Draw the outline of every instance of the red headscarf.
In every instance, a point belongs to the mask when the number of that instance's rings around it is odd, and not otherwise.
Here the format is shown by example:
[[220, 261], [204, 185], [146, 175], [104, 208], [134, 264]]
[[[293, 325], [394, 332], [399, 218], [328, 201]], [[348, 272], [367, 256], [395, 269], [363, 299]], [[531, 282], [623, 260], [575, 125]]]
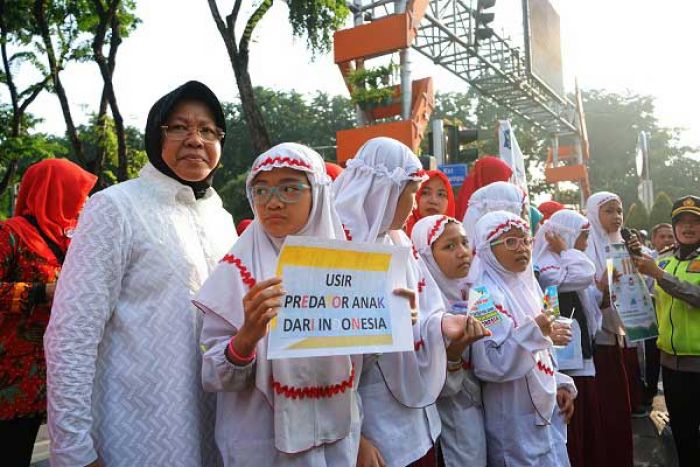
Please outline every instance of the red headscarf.
[[541, 222], [548, 220], [553, 214], [560, 210], [565, 209], [564, 205], [558, 202], [551, 200], [553, 201], [548, 201], [541, 203], [538, 207], [538, 209], [544, 216]]
[[18, 235], [27, 246], [39, 256], [50, 259], [55, 256], [35, 227], [24, 216], [32, 216], [36, 221], [43, 234], [57, 246], [64, 254], [67, 250], [70, 240], [66, 235], [67, 231], [76, 227], [79, 214], [91, 190], [97, 181], [97, 177], [81, 168], [76, 164], [65, 159], [47, 159], [34, 164], [27, 169], [21, 181], [19, 192], [15, 207], [15, 216], [5, 221], [5, 225]]
[[[422, 195], [422, 190], [426, 183], [427, 183], [434, 178], [439, 178], [442, 182], [447, 192], [447, 206], [445, 212], [441, 213], [442, 214], [450, 217], [454, 217], [455, 209], [455, 202], [452, 188], [448, 178], [444, 173], [439, 170], [432, 170], [425, 173], [430, 178], [421, 184], [421, 185], [416, 195], [416, 205], [417, 206]], [[416, 222], [422, 218], [417, 207], [413, 209], [413, 211], [406, 223], [406, 231], [409, 236], [411, 235], [412, 229]]]
[[326, 171], [327, 173], [333, 181], [342, 173], [343, 169], [341, 166], [331, 162], [325, 162]]
[[468, 204], [470, 198], [475, 191], [494, 182], [501, 181], [508, 182], [512, 174], [512, 170], [507, 163], [497, 157], [491, 156], [486, 156], [477, 160], [467, 177], [458, 194], [456, 205], [455, 217], [459, 220], [463, 220]]

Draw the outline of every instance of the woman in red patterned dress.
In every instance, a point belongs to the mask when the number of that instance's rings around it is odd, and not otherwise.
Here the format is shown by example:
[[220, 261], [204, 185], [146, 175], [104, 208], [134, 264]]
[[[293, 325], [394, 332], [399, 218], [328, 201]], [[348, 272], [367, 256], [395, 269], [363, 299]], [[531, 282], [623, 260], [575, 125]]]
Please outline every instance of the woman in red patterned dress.
[[0, 448], [4, 465], [29, 466], [34, 442], [38, 429], [46, 414], [46, 371], [43, 348], [43, 335], [49, 319], [51, 301], [56, 282], [69, 241], [70, 232], [76, 225], [79, 213], [97, 178], [68, 160], [52, 159], [42, 161], [29, 167], [22, 180], [16, 206], [15, 216], [0, 224]]

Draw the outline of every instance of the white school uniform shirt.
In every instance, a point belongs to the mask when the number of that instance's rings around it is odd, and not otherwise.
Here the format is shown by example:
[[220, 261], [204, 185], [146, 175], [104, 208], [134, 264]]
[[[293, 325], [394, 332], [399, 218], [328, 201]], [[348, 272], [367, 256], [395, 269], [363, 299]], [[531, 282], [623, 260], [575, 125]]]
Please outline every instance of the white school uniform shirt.
[[86, 204], [62, 270], [45, 338], [48, 378], [48, 424], [51, 441], [51, 466], [87, 465], [99, 456], [103, 465], [132, 467], [139, 465], [214, 466], [218, 457], [213, 438], [215, 399], [203, 391], [200, 380], [201, 356], [198, 342], [202, 316], [190, 301], [212, 269], [236, 239], [233, 219], [223, 208], [219, 196], [211, 188], [197, 201], [192, 190], [147, 164], [137, 179], [118, 184], [95, 194]]
[[[205, 390], [217, 392], [216, 440], [226, 466], [281, 466], [348, 467], [356, 465], [361, 423], [360, 403], [357, 387], [362, 368], [362, 356], [341, 356], [267, 360], [267, 335], [258, 342], [254, 361], [243, 367], [235, 365], [225, 357], [225, 348], [244, 323], [243, 297], [256, 282], [274, 277], [278, 254], [284, 239], [269, 236], [256, 218], [206, 282], [194, 300], [195, 304], [205, 312], [201, 343], [205, 350], [202, 377]], [[297, 235], [329, 239], [345, 239], [344, 231], [332, 203], [329, 179], [321, 156], [305, 146], [283, 142], [256, 158], [246, 184], [248, 194], [257, 173], [285, 167], [306, 173], [312, 192], [312, 207], [307, 223]], [[321, 393], [320, 388], [335, 388], [332, 393]]]
[[502, 211], [496, 211], [481, 218], [476, 227], [476, 255], [481, 255], [480, 270], [474, 272], [475, 282], [469, 284], [473, 287], [483, 285], [488, 289], [495, 304], [501, 313], [502, 321], [492, 329], [493, 335], [485, 337], [472, 345], [474, 369], [477, 377], [484, 382], [483, 389], [489, 466], [568, 466], [565, 443], [560, 432], [552, 426], [557, 420], [556, 389], [564, 386], [575, 396], [575, 386], [571, 378], [555, 371], [551, 356], [552, 341], [543, 335], [533, 318], [541, 311], [542, 295], [531, 268], [522, 273], [510, 273], [499, 264], [491, 250], [490, 243], [513, 228], [529, 233], [529, 226], [516, 215]]
[[[557, 286], [559, 292], [576, 292], [584, 308], [583, 310], [575, 310], [576, 313], [584, 313], [591, 338], [595, 336], [602, 320], [599, 308], [590, 298], [589, 288], [595, 287], [595, 266], [584, 253], [573, 248], [575, 242], [582, 231], [590, 229], [590, 224], [587, 218], [574, 211], [566, 209], [555, 213], [537, 232], [533, 248], [533, 263], [539, 267], [539, 282], [542, 287]], [[553, 232], [558, 234], [564, 239], [567, 249], [558, 254], [551, 251], [545, 236], [548, 232]], [[592, 358], [583, 360], [584, 368], [575, 370], [566, 370], [565, 373], [571, 376], [595, 376], [595, 366]]]
[[[362, 433], [377, 447], [388, 466], [405, 466], [425, 455], [433, 445], [440, 431], [440, 419], [434, 404], [444, 384], [446, 369], [445, 343], [442, 337], [441, 324], [444, 307], [436, 284], [415, 253], [410, 257], [407, 270], [406, 287], [418, 291], [418, 321], [413, 327], [415, 351], [366, 356], [359, 389], [362, 400], [363, 416]], [[365, 144], [334, 183], [336, 206], [349, 238], [354, 242], [384, 243], [411, 248], [410, 240], [403, 231], [388, 231], [395, 212], [400, 194], [410, 180], [421, 182], [426, 179], [418, 158], [404, 144], [389, 138], [374, 138]]]
[[[442, 429], [439, 442], [446, 467], [469, 466], [486, 466], [487, 458], [485, 427], [480, 382], [476, 378], [470, 366], [470, 352], [468, 347], [462, 355], [463, 365], [460, 369], [448, 371], [445, 384], [436, 404], [442, 424]], [[464, 279], [449, 279], [441, 270], [433, 256], [432, 245], [442, 235], [449, 222], [462, 226], [458, 220], [442, 215], [434, 215], [422, 218], [415, 224], [411, 237], [413, 243], [429, 272], [439, 286], [446, 309], [450, 310], [453, 303], [468, 299], [468, 286]]]
[[[605, 247], [612, 243], [622, 243], [623, 241], [619, 231], [612, 234], [607, 233], [600, 223], [599, 214], [601, 206], [609, 201], [616, 200], [623, 204], [618, 195], [608, 192], [597, 192], [588, 198], [586, 205], [586, 215], [591, 225], [591, 229], [588, 242], [588, 247], [585, 253], [594, 264], [596, 269], [596, 280], [607, 279], [607, 271]], [[619, 345], [618, 336], [625, 336], [624, 327], [618, 313], [610, 304], [607, 308], [601, 310], [601, 324], [596, 336], [596, 345]], [[588, 288], [590, 300], [598, 306], [602, 304], [603, 294], [596, 286]]]

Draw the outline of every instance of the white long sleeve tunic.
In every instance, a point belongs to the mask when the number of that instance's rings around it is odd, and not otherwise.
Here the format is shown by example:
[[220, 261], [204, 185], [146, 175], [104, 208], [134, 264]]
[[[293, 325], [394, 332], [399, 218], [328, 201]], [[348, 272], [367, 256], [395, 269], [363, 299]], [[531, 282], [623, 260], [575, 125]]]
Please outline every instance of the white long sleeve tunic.
[[236, 237], [232, 218], [223, 208], [219, 197], [211, 188], [202, 199], [196, 200], [191, 189], [164, 175], [148, 164], [137, 179], [119, 184], [94, 195], [87, 203], [62, 270], [45, 339], [48, 376], [49, 431], [51, 438], [51, 462], [53, 467], [86, 465], [99, 457], [104, 466], [192, 466], [215, 465], [218, 456], [214, 442], [214, 396], [203, 391], [200, 378], [201, 358], [198, 340], [201, 327], [201, 314], [191, 305], [191, 298], [218, 261], [232, 245]]
[[[545, 423], [541, 417], [548, 417], [553, 414], [537, 414], [530, 397], [525, 375], [535, 367], [534, 353], [551, 347], [551, 341], [542, 334], [533, 318], [528, 318], [516, 328], [510, 319], [505, 320], [510, 327], [509, 334], [502, 343], [498, 344], [489, 337], [484, 338], [472, 345], [473, 361], [476, 376], [484, 382], [483, 391], [483, 401], [485, 413], [488, 455], [488, 465], [494, 467], [515, 466], [560, 467], [568, 464], [560, 458], [562, 440], [560, 435], [551, 424]], [[575, 396], [575, 389], [570, 379], [564, 375], [557, 374], [558, 386], [564, 385], [565, 379], [571, 391]]]

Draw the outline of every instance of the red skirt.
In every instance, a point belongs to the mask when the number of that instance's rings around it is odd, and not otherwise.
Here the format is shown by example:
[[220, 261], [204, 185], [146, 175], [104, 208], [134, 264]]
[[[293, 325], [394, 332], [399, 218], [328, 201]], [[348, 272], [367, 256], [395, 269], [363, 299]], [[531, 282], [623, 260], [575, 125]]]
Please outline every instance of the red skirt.
[[574, 414], [568, 426], [568, 434], [567, 449], [570, 461], [571, 467], [580, 467], [601, 466], [605, 464], [604, 440], [598, 392], [595, 377], [580, 376], [582, 377], [573, 377], [578, 393], [574, 403]]
[[641, 376], [637, 350], [636, 346], [632, 348], [625, 347], [623, 350], [625, 369], [626, 369], [629, 391], [630, 405], [633, 410], [642, 404], [642, 397]]
[[596, 345], [594, 360], [596, 371], [595, 379], [599, 397], [599, 403], [602, 425], [602, 444], [605, 455], [605, 462], [600, 466], [621, 467], [633, 467], [633, 449], [630, 402], [627, 376], [623, 359], [622, 349], [618, 346]]

